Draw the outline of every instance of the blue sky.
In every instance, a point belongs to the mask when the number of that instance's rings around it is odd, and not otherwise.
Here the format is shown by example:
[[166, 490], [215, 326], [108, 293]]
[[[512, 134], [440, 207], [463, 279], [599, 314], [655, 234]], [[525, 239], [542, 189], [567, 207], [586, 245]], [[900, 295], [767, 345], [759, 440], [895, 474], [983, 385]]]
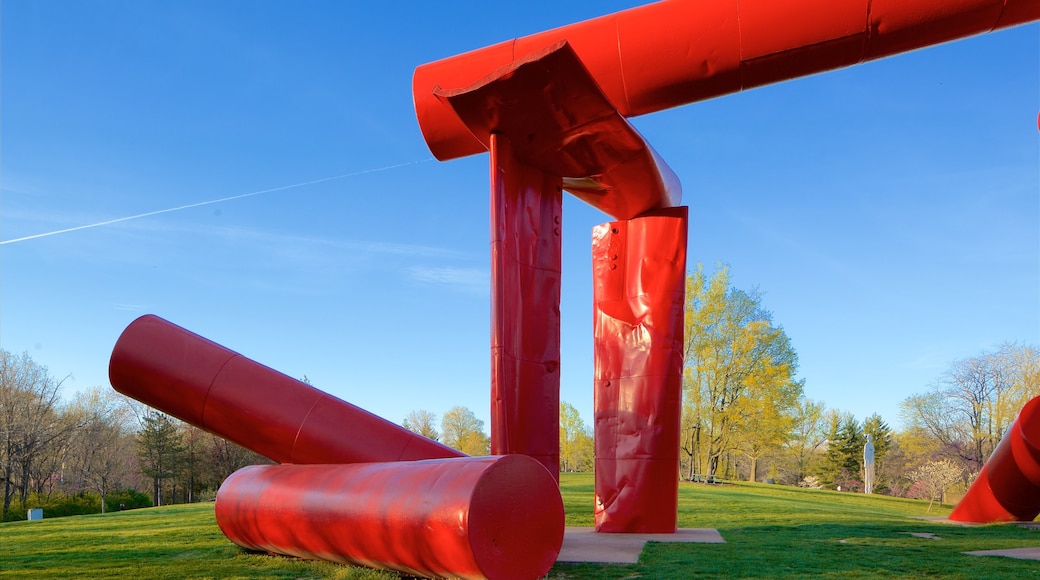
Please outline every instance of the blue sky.
[[[107, 359], [120, 332], [136, 317], [151, 312], [395, 422], [414, 408], [436, 413], [463, 404], [488, 421], [489, 252], [486, 154], [446, 163], [433, 161], [416, 127], [409, 83], [414, 66], [471, 49], [641, 4], [617, 1], [493, 3], [481, 2], [186, 1], [4, 0], [0, 14], [0, 138], [0, 349], [27, 353], [65, 382], [67, 394], [107, 383]], [[756, 287], [797, 350], [808, 396], [863, 418], [875, 411], [897, 426], [899, 401], [928, 387], [951, 362], [1010, 341], [1040, 344], [1040, 148], [1037, 129], [1040, 29], [1034, 24], [634, 119], [634, 123], [680, 177], [690, 212], [689, 264], [727, 262], [737, 288]], [[608, 218], [569, 197], [564, 204], [564, 251], [562, 396], [591, 421], [592, 394], [590, 229]], [[193, 207], [33, 239], [22, 238], [185, 206]]]

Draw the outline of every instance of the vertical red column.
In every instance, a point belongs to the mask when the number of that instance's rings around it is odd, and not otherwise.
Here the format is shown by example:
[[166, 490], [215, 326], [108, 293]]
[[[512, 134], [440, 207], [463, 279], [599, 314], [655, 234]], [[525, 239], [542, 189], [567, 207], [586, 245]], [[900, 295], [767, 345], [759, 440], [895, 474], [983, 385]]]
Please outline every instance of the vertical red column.
[[509, 139], [493, 133], [490, 140], [491, 185], [491, 454], [517, 453], [531, 456], [543, 464], [559, 480], [559, 396], [562, 178], [527, 165], [515, 158]]
[[595, 439], [595, 525], [598, 532], [649, 533], [672, 533], [676, 529], [683, 350], [687, 220], [686, 206], [650, 212], [636, 218], [597, 226], [593, 231], [594, 324], [595, 378], [594, 387]]

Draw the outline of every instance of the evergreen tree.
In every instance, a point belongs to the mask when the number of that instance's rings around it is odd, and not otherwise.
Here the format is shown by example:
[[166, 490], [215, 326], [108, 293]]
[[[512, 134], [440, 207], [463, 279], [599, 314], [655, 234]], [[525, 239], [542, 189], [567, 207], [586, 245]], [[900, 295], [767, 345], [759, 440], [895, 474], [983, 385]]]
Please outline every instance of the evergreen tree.
[[874, 445], [875, 473], [878, 479], [875, 479], [875, 493], [884, 493], [888, 488], [887, 482], [882, 479], [884, 473], [885, 457], [892, 445], [892, 430], [879, 414], [875, 413], [865, 419], [862, 426], [864, 444], [867, 435], [871, 436], [873, 447]]
[[182, 466], [185, 448], [181, 433], [172, 419], [166, 415], [158, 412], [150, 412], [143, 419], [143, 426], [137, 437], [138, 455], [143, 473], [152, 479], [154, 506], [163, 505], [164, 484], [167, 480], [175, 478]]
[[842, 414], [834, 413], [831, 420], [831, 429], [828, 439], [828, 444], [825, 479], [834, 487], [839, 487], [843, 490], [854, 490], [861, 485], [862, 455], [865, 438], [860, 425], [853, 415], [849, 413]]

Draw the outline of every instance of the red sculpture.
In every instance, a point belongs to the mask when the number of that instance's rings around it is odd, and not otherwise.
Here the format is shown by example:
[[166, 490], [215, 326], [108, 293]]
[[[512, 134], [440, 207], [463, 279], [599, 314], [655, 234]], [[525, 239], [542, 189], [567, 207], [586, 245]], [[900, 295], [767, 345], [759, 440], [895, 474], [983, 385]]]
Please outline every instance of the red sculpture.
[[[504, 457], [468, 458], [153, 316], [136, 320], [121, 336], [111, 357], [110, 376], [115, 389], [288, 465], [247, 468], [231, 476], [218, 493], [217, 518], [226, 535], [241, 546], [286, 554], [385, 567], [422, 575], [473, 578], [537, 578], [549, 570], [562, 542], [563, 514], [558, 488], [559, 336], [561, 197], [564, 188], [617, 220], [594, 229], [595, 334], [596, 524], [604, 532], [667, 532], [675, 530], [687, 216], [675, 175], [625, 118], [1039, 19], [1039, 0], [668, 0], [504, 43], [418, 67], [412, 82], [417, 116], [430, 149], [442, 161], [487, 150], [491, 159], [492, 285], [492, 452]], [[992, 519], [1034, 517], [1040, 478], [1040, 427], [1033, 401], [1027, 406], [956, 513]]]
[[417, 67], [412, 81], [417, 118], [429, 148], [438, 159], [447, 160], [484, 152], [483, 136], [472, 132], [436, 90], [469, 86], [496, 70], [565, 39], [608, 100], [623, 118], [642, 115], [756, 87], [855, 64], [1037, 20], [1040, 13], [1036, 0], [665, 0], [464, 53]]
[[1025, 405], [992, 454], [965, 495], [950, 514], [950, 519], [955, 521], [985, 523], [1016, 521], [1033, 521], [1040, 513], [1040, 396], [1031, 400]]
[[[858, 63], [1040, 18], [1040, 1], [1027, 0], [672, 0], [659, 2], [502, 43], [417, 67], [413, 79], [413, 96], [420, 127], [433, 154], [441, 161], [490, 150], [493, 216], [492, 433], [495, 453], [531, 453], [553, 470], [559, 450], [545, 447], [557, 437], [559, 314], [559, 191], [561, 187], [618, 220], [638, 220], [680, 203], [678, 181], [653, 150], [624, 119], [770, 83]], [[669, 344], [682, 342], [682, 308], [657, 300], [672, 296], [674, 276], [644, 277], [652, 267], [625, 269], [610, 285], [635, 287], [629, 310], [616, 319], [596, 302], [596, 493], [597, 531], [674, 531], [675, 489], [679, 417], [674, 369], [682, 369], [682, 352]], [[685, 271], [685, 252], [674, 251], [686, 239], [652, 232], [654, 225], [645, 228], [642, 250], [649, 256], [675, 256], [665, 267], [669, 273]], [[513, 242], [528, 252], [520, 260], [501, 258]], [[685, 232], [685, 217], [676, 216], [675, 232]], [[636, 327], [647, 341], [630, 340]], [[597, 290], [605, 279], [595, 271]]]

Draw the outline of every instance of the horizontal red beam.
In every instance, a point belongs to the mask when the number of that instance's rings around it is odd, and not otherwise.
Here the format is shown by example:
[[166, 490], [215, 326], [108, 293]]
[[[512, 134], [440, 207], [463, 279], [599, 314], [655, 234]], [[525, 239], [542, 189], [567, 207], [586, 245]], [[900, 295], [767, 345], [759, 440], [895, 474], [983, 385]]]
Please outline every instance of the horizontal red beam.
[[555, 562], [563, 542], [565, 509], [555, 480], [539, 462], [521, 454], [495, 457], [470, 457], [422, 461], [344, 465], [298, 465], [252, 466], [237, 471], [223, 482], [216, 497], [216, 520], [223, 533], [233, 542], [248, 549], [311, 559], [320, 559], [401, 571], [411, 575], [473, 579], [527, 580], [544, 576]]
[[417, 67], [413, 79], [413, 93], [419, 125], [433, 154], [441, 161], [482, 152], [485, 146], [434, 91], [456, 89], [467, 86], [529, 54], [566, 39], [615, 108], [625, 117], [645, 114], [772, 83], [855, 64], [1040, 19], [1040, 1], [1027, 0], [667, 0], [494, 45]]

